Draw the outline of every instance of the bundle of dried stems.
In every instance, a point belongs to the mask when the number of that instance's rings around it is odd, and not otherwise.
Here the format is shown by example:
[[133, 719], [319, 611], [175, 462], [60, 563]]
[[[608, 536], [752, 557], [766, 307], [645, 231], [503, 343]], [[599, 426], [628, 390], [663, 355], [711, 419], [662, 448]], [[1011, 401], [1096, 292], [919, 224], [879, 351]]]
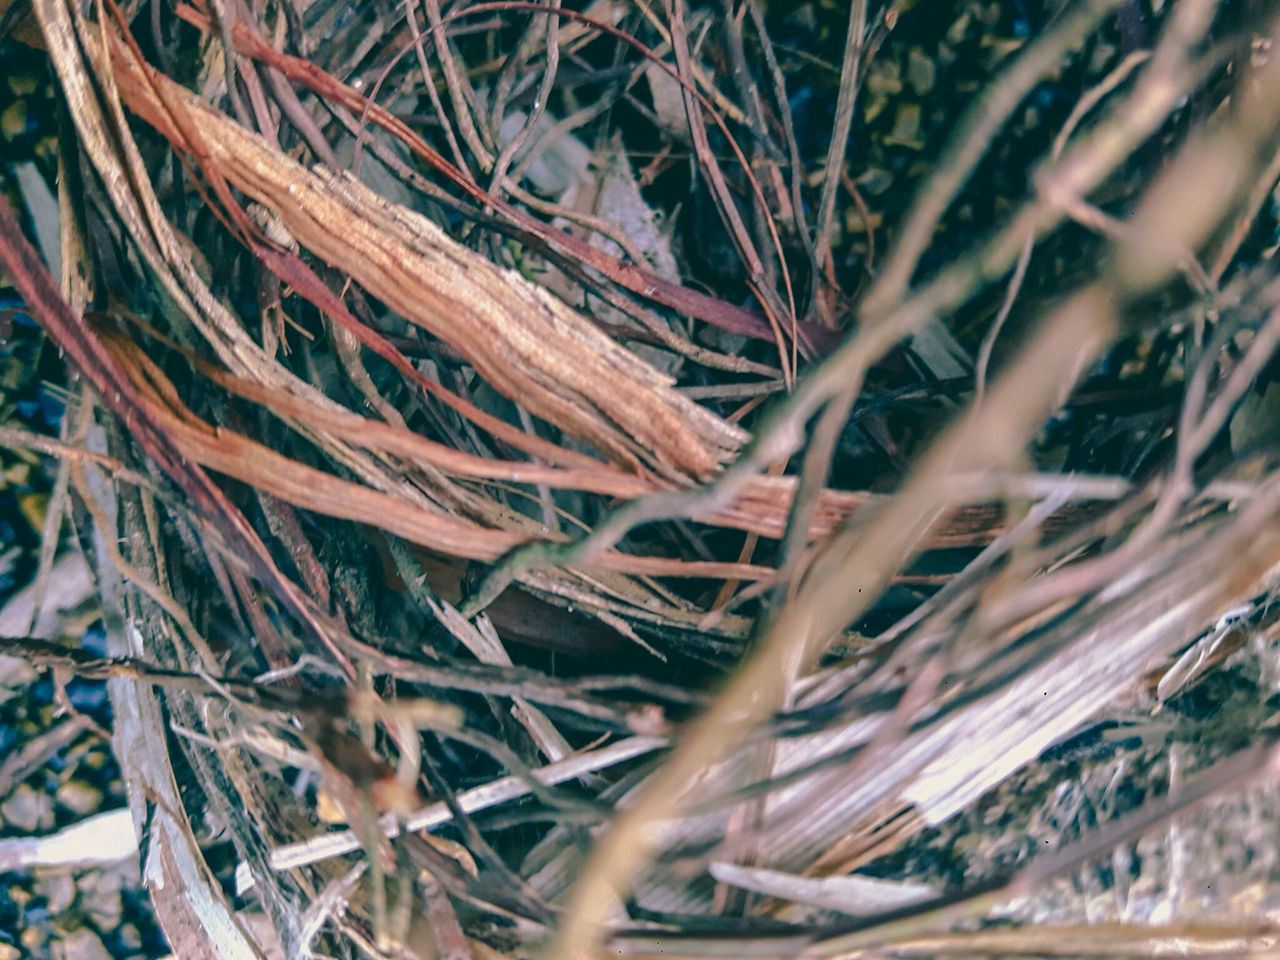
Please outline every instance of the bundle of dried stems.
[[[1280, 480], [1239, 438], [1241, 417], [1280, 339], [1280, 286], [1264, 257], [1240, 256], [1280, 176], [1280, 65], [1275, 24], [1233, 23], [1207, 0], [1166, 3], [1151, 48], [1119, 56], [1073, 106], [1020, 206], [930, 274], [918, 269], [941, 224], [1026, 96], [1141, 4], [1080, 0], [1053, 16], [974, 101], [893, 230], [890, 253], [842, 322], [840, 190], [871, 216], [847, 169], [851, 126], [874, 56], [908, 5], [852, 5], [831, 142], [810, 204], [782, 69], [755, 0], [714, 11], [597, 1], [583, 12], [518, 0], [454, 6], [215, 1], [186, 5], [31, 0], [68, 111], [58, 167], [63, 275], [56, 282], [0, 206], [0, 265], [81, 379], [57, 441], [6, 429], [0, 440], [58, 457], [62, 476], [41, 578], [53, 561], [64, 510], [95, 565], [112, 659], [22, 639], [10, 650], [57, 670], [110, 678], [118, 746], [154, 903], [176, 956], [516, 956], [855, 956], [866, 952], [1143, 954], [1173, 942], [1192, 954], [1273, 950], [1279, 930], [1256, 924], [984, 930], [972, 922], [1280, 760], [1266, 734], [1155, 800], [1047, 855], [949, 887], [934, 877], [869, 878], [853, 871], [918, 844], [1108, 710], [1150, 711], [1231, 653], [1195, 642], [1228, 611], [1260, 638], [1280, 553]], [[677, 118], [751, 308], [681, 285], [636, 232], [536, 188], [533, 164], [646, 80], [657, 125]], [[945, 321], [1001, 281], [1005, 300], [947, 403], [953, 414], [885, 494], [850, 488], [831, 468], [854, 420], [885, 435], [858, 399], [905, 342], [954, 342]], [[1162, 459], [1107, 476], [1034, 471], [1028, 451], [1055, 412], [1088, 402], [1082, 384], [1116, 342], [1176, 344]], [[994, 345], [1038, 249], [1073, 229], [1100, 238], [1096, 267], [1061, 285], [987, 384]], [[556, 98], [558, 70], [606, 40], [622, 65], [598, 108]], [[235, 844], [243, 903], [232, 903], [206, 865], [195, 828], [207, 815]], [[482, 66], [462, 37], [525, 26], [505, 57]], [[420, 95], [437, 113], [429, 137], [385, 104]], [[1141, 168], [1122, 220], [1095, 195]], [[275, 945], [254, 941], [238, 912], [251, 903], [269, 918]], [[734, 69], [718, 74], [696, 38], [719, 35]], [[1169, 118], [1192, 101], [1207, 119], [1171, 139]], [[692, 397], [753, 398], [724, 416]], [[567, 676], [538, 647], [576, 655]]]

